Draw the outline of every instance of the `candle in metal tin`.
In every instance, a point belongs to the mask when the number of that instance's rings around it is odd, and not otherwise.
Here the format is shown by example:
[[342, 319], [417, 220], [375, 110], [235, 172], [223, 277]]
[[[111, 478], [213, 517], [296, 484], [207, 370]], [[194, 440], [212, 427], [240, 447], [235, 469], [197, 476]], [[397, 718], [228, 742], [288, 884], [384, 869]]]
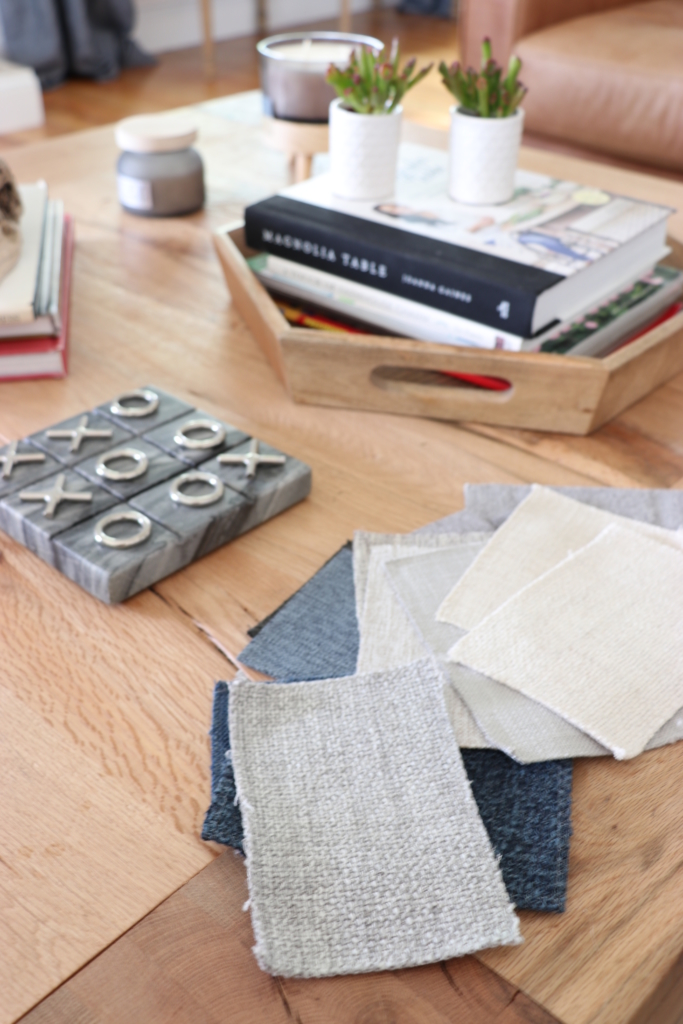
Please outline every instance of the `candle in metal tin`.
[[204, 202], [203, 166], [200, 155], [191, 147], [197, 136], [196, 126], [184, 118], [170, 118], [163, 116], [143, 115], [123, 119], [116, 127], [116, 141], [122, 152], [117, 165], [117, 184], [119, 200], [125, 210], [139, 215], [156, 217], [181, 215], [191, 213], [201, 208]]
[[286, 120], [323, 123], [328, 121], [329, 103], [337, 96], [334, 90], [324, 79], [330, 63], [346, 65], [355, 46], [363, 45], [379, 52], [384, 44], [374, 37], [333, 32], [297, 32], [273, 36], [260, 41], [257, 45], [261, 85], [264, 97], [264, 111], [267, 115]]

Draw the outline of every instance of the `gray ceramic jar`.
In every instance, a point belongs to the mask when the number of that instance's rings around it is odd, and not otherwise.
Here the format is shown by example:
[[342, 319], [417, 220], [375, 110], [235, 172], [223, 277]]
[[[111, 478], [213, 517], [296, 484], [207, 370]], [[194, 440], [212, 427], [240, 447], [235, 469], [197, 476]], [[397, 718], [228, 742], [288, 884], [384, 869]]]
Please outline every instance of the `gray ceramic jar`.
[[205, 195], [202, 160], [192, 146], [197, 136], [197, 128], [186, 120], [161, 116], [144, 115], [126, 118], [115, 127], [116, 143], [122, 151], [117, 164], [117, 186], [119, 202], [126, 211], [138, 215], [153, 217], [177, 216], [194, 212], [203, 207]]

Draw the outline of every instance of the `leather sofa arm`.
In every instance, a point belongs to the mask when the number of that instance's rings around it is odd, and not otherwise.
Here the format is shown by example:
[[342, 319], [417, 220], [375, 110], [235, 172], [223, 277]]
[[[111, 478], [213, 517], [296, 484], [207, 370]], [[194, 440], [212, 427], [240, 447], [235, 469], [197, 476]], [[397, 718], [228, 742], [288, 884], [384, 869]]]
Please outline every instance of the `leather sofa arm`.
[[491, 38], [493, 55], [498, 63], [506, 64], [518, 40], [538, 30], [557, 23], [611, 8], [626, 6], [629, 0], [621, 0], [461, 0], [459, 20], [461, 62], [466, 66], [480, 67], [480, 48], [482, 39], [487, 36]]

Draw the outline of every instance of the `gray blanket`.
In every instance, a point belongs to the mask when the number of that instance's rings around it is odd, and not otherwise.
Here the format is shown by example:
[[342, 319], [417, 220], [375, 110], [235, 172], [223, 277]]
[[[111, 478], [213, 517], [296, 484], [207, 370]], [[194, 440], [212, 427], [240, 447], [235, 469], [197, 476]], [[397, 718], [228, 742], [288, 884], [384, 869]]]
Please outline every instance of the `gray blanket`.
[[5, 38], [5, 50], [8, 59], [34, 68], [44, 89], [48, 89], [60, 84], [69, 75], [88, 77], [101, 81], [115, 78], [122, 68], [144, 66], [154, 63], [154, 59], [139, 48], [130, 36], [134, 23], [133, 0], [0, 0], [0, 17]]

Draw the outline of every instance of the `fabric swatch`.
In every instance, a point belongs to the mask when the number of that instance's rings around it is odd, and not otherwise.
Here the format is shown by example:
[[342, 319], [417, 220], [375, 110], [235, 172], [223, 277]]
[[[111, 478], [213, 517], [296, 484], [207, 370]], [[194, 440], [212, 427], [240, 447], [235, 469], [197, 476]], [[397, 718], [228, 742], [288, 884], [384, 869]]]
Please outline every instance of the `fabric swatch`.
[[482, 550], [487, 541], [466, 541], [466, 534], [460, 546], [389, 561], [383, 567], [387, 580], [415, 627], [436, 657], [443, 661], [451, 685], [465, 702], [482, 731], [491, 744], [522, 763], [528, 763], [568, 757], [608, 755], [608, 750], [554, 712], [505, 685], [465, 666], [447, 662], [448, 651], [466, 632], [453, 625], [436, 621], [435, 613], [444, 597]]
[[[434, 548], [445, 550], [450, 543], [459, 541], [459, 535], [443, 535], [434, 540], [429, 534], [414, 540], [408, 535], [385, 535], [357, 531], [354, 535], [354, 584], [356, 592], [356, 605], [360, 638], [356, 673], [366, 673], [396, 667], [425, 657], [429, 652], [392, 591], [382, 570], [384, 562], [398, 553], [411, 554]], [[483, 735], [464, 701], [457, 693], [449, 708], [452, 725], [459, 746], [469, 748], [487, 748], [492, 745]]]
[[[236, 789], [232, 767], [228, 719], [229, 703], [229, 692], [227, 683], [223, 681], [215, 683], [210, 734], [211, 740], [211, 803], [204, 820], [201, 837], [205, 841], [214, 841], [234, 848], [243, 853], [243, 831], [241, 813], [236, 801]], [[246, 679], [245, 675], [240, 672], [235, 678]]]
[[625, 518], [581, 503], [535, 484], [528, 495], [501, 526], [490, 542], [444, 600], [437, 613], [438, 619], [471, 630], [516, 593], [571, 553], [587, 544], [612, 523], [620, 524], [681, 550], [681, 538], [674, 533], [656, 526]]
[[[565, 496], [600, 509], [671, 530], [675, 530], [683, 524], [683, 491], [679, 490], [598, 487], [558, 487], [550, 489]], [[464, 491], [466, 505], [465, 512], [479, 524], [478, 529], [496, 530], [531, 491], [531, 485], [471, 484], [465, 484]], [[450, 517], [446, 517], [441, 523], [448, 524]]]
[[520, 591], [452, 648], [448, 657], [490, 675], [556, 711], [611, 750], [618, 759], [634, 757], [643, 750], [654, 733], [683, 706], [683, 551], [629, 529], [612, 524], [591, 542]]
[[[543, 911], [560, 911], [564, 909], [571, 806], [571, 762], [561, 762], [565, 787], [557, 785], [557, 762], [538, 764], [522, 770], [510, 758], [500, 755], [497, 759], [496, 782], [483, 786], [491, 760], [489, 750], [464, 750], [466, 769], [480, 780], [474, 791], [482, 818], [486, 825], [512, 899], [519, 908]], [[242, 824], [239, 809], [235, 804], [234, 778], [231, 761], [225, 759], [226, 747], [217, 751], [212, 763], [219, 765], [220, 775], [211, 779], [217, 794], [206, 817], [202, 837], [242, 849]], [[269, 617], [268, 645], [263, 650], [277, 678], [281, 667], [277, 661], [280, 646], [278, 610]], [[352, 564], [347, 560], [337, 579], [336, 600], [355, 606]], [[307, 601], [297, 602], [298, 627], [302, 634], [311, 629]], [[314, 641], [324, 648], [335, 628], [334, 617], [327, 617]], [[463, 700], [449, 687], [446, 700], [448, 711], [455, 702], [457, 712]], [[349, 652], [340, 658], [341, 663], [358, 649], [357, 625], [356, 636], [349, 641]], [[308, 638], [302, 647], [309, 650], [315, 638]], [[224, 734], [214, 727], [211, 741]], [[545, 831], [540, 828], [539, 813], [544, 817]], [[214, 714], [220, 705], [214, 701]], [[292, 664], [290, 651], [287, 664]], [[316, 593], [312, 587], [306, 594]], [[290, 620], [286, 635], [290, 633]]]
[[[551, 487], [553, 491], [594, 507], [670, 529], [676, 529], [683, 524], [683, 490], [641, 489], [603, 487]], [[484, 484], [473, 484], [465, 483], [464, 488], [466, 507], [415, 531], [415, 536], [426, 533], [483, 532], [497, 530], [515, 509], [530, 493], [532, 485]]]
[[[354, 674], [356, 667], [358, 644], [358, 632], [353, 584], [352, 553], [350, 545], [345, 545], [306, 583], [274, 613], [261, 623], [255, 636], [239, 655], [239, 659], [244, 665], [282, 681], [315, 679]], [[329, 629], [332, 621], [335, 629]]]
[[230, 730], [237, 791], [243, 817], [255, 954], [262, 969], [280, 976], [315, 977], [401, 968], [441, 960], [493, 946], [519, 943], [519, 926], [485, 829], [480, 818], [444, 708], [441, 677], [430, 659], [386, 672], [341, 679], [286, 684], [240, 682], [230, 683]]

